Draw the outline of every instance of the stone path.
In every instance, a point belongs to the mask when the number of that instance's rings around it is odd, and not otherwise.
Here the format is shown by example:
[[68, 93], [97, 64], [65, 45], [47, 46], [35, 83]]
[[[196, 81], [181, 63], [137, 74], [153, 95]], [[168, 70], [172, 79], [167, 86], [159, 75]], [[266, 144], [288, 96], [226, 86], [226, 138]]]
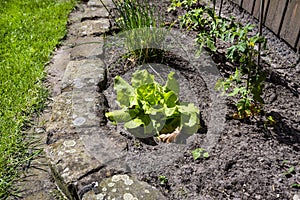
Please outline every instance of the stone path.
[[[51, 101], [40, 120], [46, 124], [41, 124], [37, 135], [45, 144], [39, 146], [45, 150], [41, 157], [33, 161], [25, 175], [24, 181], [20, 183], [25, 199], [57, 199], [56, 185], [67, 199], [145, 199], [164, 199], [163, 195], [156, 189], [146, 183], [137, 180], [124, 163], [126, 142], [113, 131], [105, 130], [101, 123], [104, 122], [103, 111], [107, 105], [101, 91], [106, 82], [106, 70], [103, 61], [103, 48], [104, 36], [110, 27], [108, 13], [100, 0], [90, 0], [79, 4], [69, 18], [69, 32], [61, 47], [55, 52], [51, 63], [48, 67], [48, 76], [47, 80], [51, 93]], [[112, 7], [112, 2], [104, 1], [108, 8]]]

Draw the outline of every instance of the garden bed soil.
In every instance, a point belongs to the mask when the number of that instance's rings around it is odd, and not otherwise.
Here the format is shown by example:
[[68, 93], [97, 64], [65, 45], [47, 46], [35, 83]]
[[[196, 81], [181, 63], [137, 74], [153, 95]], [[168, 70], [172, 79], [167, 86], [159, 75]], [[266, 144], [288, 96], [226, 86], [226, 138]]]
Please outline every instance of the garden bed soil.
[[[225, 126], [213, 148], [209, 150], [210, 157], [206, 159], [194, 160], [191, 151], [196, 148], [202, 147], [208, 130], [202, 129], [189, 139], [186, 145], [160, 143], [156, 145], [147, 144], [135, 138], [120, 126], [114, 127], [108, 122], [107, 126], [120, 132], [120, 137], [126, 137], [128, 145], [126, 161], [132, 172], [138, 175], [139, 179], [147, 182], [154, 186], [159, 188], [168, 199], [252, 199], [299, 199], [300, 189], [291, 187], [295, 183], [300, 184], [300, 111], [299, 98], [300, 72], [299, 55], [290, 50], [283, 42], [278, 42], [277, 38], [265, 30], [266, 36], [269, 42], [269, 50], [265, 51], [262, 65], [268, 73], [263, 96], [265, 101], [264, 110], [266, 114], [276, 120], [276, 124], [272, 126], [266, 125], [264, 116], [256, 116], [248, 120], [234, 120], [229, 116], [234, 112], [233, 99], [226, 98], [228, 112], [226, 116]], [[164, 64], [174, 68], [188, 83], [193, 89], [183, 88], [182, 97], [193, 92], [201, 112], [202, 126], [205, 128], [209, 120], [209, 110], [210, 102], [207, 89], [200, 74], [190, 69], [184, 69], [184, 61], [171, 55], [166, 55], [167, 60]], [[127, 81], [135, 68], [131, 66], [127, 68], [122, 67], [129, 60], [125, 60], [109, 71], [107, 87], [105, 93], [111, 110], [117, 107], [114, 103], [115, 97], [113, 93], [113, 78], [117, 75], [122, 75]], [[236, 13], [238, 21], [257, 23], [251, 17], [226, 1], [222, 9], [223, 16], [227, 16], [231, 13]], [[229, 63], [223, 62], [222, 54], [216, 54], [212, 56], [222, 76], [228, 76], [234, 69]], [[183, 10], [169, 13], [165, 12], [169, 1], [165, 0], [155, 4], [160, 6], [160, 10], [166, 14], [166, 19], [170, 22], [176, 20], [178, 16], [184, 12]], [[166, 177], [168, 181], [162, 183], [159, 179], [160, 175]], [[293, 166], [295, 170], [287, 173]], [[196, 33], [189, 33], [192, 37]], [[175, 24], [174, 28], [179, 27]]]

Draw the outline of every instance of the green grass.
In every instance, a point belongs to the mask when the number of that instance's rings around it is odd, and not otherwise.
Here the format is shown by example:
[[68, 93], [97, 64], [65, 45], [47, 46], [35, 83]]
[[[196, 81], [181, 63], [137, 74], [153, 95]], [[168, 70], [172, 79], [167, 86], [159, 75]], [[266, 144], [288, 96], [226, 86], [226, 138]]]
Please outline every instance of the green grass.
[[26, 154], [28, 147], [28, 143], [24, 142], [27, 127], [33, 114], [41, 110], [47, 93], [41, 84], [44, 77], [44, 66], [50, 59], [51, 54], [57, 45], [66, 33], [66, 24], [68, 15], [75, 4], [75, 0], [0, 0], [0, 199], [5, 198], [13, 193], [12, 185], [18, 177], [20, 173], [20, 168], [28, 158]]

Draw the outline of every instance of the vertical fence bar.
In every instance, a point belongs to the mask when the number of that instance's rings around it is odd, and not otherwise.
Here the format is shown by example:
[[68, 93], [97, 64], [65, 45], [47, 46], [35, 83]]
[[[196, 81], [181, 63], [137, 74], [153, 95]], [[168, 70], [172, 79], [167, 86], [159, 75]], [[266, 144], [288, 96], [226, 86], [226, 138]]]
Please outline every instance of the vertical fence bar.
[[251, 11], [251, 15], [255, 14], [254, 13], [254, 11], [256, 3], [257, 0], [253, 0], [253, 3]]
[[296, 53], [297, 51], [300, 55], [300, 27], [298, 33], [297, 38], [295, 43], [295, 47]]
[[[260, 8], [259, 23], [259, 36], [262, 36], [262, 30], [264, 18], [264, 0], [261, 0], [260, 3]], [[258, 48], [258, 56], [257, 63], [258, 67], [260, 66], [261, 54], [261, 43], [259, 43]]]
[[213, 9], [215, 13], [216, 4], [216, 0], [213, 0]]
[[221, 0], [220, 4], [219, 15], [221, 17], [222, 6], [223, 4], [223, 0]]

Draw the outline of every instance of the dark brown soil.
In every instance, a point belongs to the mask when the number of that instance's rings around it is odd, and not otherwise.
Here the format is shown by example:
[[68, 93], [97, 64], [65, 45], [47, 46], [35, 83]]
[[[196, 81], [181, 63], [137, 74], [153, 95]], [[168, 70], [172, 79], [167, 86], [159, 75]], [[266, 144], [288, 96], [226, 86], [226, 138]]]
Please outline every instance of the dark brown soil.
[[[264, 124], [265, 116], [258, 116], [246, 122], [227, 118], [225, 127], [213, 148], [209, 152], [210, 157], [206, 159], [194, 160], [191, 153], [194, 148], [203, 147], [206, 131], [201, 130], [190, 138], [186, 145], [168, 144], [148, 145], [136, 139], [121, 127], [116, 128], [121, 134], [128, 139], [128, 152], [126, 161], [132, 172], [137, 174], [139, 178], [159, 188], [168, 199], [193, 199], [291, 199], [300, 193], [300, 188], [293, 188], [292, 184], [296, 183], [300, 184], [300, 107], [299, 103], [300, 81], [299, 56], [265, 29], [266, 36], [269, 40], [270, 48], [263, 59], [263, 66], [268, 74], [263, 96], [265, 101], [264, 110], [267, 116], [271, 116], [277, 121], [273, 127]], [[167, 54], [165, 64], [174, 67], [187, 80], [192, 89], [182, 89], [184, 94], [192, 92], [196, 97], [202, 114], [203, 128], [207, 125], [210, 114], [208, 110], [210, 101], [207, 94], [207, 89], [201, 78], [201, 75], [194, 70], [184, 68], [184, 63], [182, 59]], [[128, 74], [133, 67], [128, 60], [124, 60], [115, 67], [109, 69], [108, 83], [106, 94], [112, 94], [112, 81], [115, 75]], [[228, 17], [230, 13], [235, 14], [241, 22], [249, 22], [256, 23], [255, 20], [228, 3], [223, 6], [223, 15]], [[225, 76], [232, 68], [223, 61], [219, 54], [213, 56], [221, 74]], [[166, 19], [170, 21], [176, 19], [182, 11], [166, 13]], [[227, 103], [228, 114], [234, 112], [231, 106], [233, 99], [227, 98]], [[160, 9], [165, 12], [168, 1], [159, 1]], [[159, 182], [159, 176], [165, 176], [168, 181], [164, 183]], [[108, 97], [108, 102], [113, 102], [114, 95]], [[291, 173], [286, 172], [294, 167]], [[116, 107], [110, 103], [111, 109]], [[123, 67], [127, 63], [128, 68]], [[108, 124], [109, 128], [115, 128]]]

